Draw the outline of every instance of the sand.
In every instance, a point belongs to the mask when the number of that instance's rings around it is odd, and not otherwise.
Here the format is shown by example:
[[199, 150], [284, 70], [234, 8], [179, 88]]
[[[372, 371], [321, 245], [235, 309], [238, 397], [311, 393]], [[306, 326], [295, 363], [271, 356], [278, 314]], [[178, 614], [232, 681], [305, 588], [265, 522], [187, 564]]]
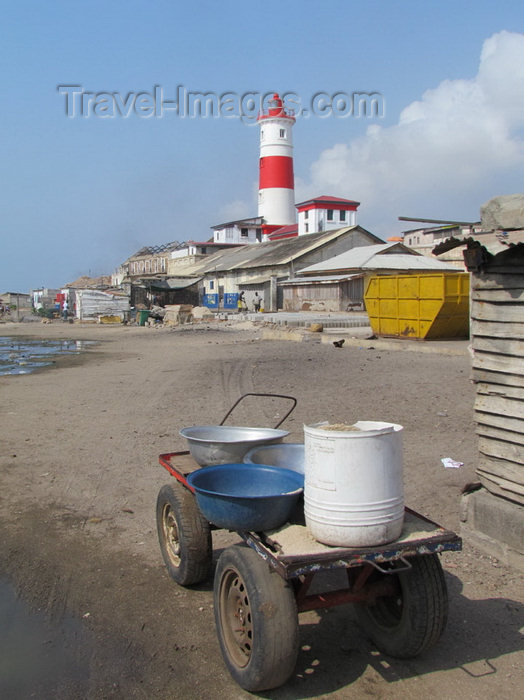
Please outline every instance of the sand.
[[[225, 323], [174, 330], [129, 327], [57, 324], [4, 324], [0, 333], [95, 340], [99, 343], [80, 356], [57, 361], [53, 367], [31, 375], [0, 378], [2, 442], [0, 462], [1, 574], [10, 578], [28, 604], [45, 612], [57, 626], [70, 615], [81, 622], [86, 638], [72, 643], [88, 670], [86, 678], [61, 684], [56, 698], [146, 698], [150, 700], [173, 698], [249, 698], [234, 682], [223, 665], [214, 629], [212, 580], [191, 589], [182, 589], [169, 579], [159, 553], [155, 521], [155, 502], [159, 488], [173, 478], [158, 464], [158, 454], [186, 449], [179, 428], [219, 422], [234, 401], [245, 392], [274, 392], [296, 396], [299, 405], [282, 427], [290, 431], [288, 442], [303, 442], [303, 424], [366, 420], [387, 421], [404, 425], [404, 473], [407, 505], [451, 530], [460, 527], [460, 491], [466, 482], [475, 480], [476, 444], [473, 421], [474, 389], [469, 379], [470, 357], [373, 349], [368, 343], [340, 350], [324, 343], [263, 340], [263, 329], [246, 325], [243, 331]], [[269, 695], [276, 698], [335, 698], [517, 697], [524, 681], [522, 658], [522, 576], [466, 544], [464, 552], [442, 556], [450, 598], [449, 624], [438, 646], [415, 661], [401, 661], [380, 657], [357, 624], [351, 606], [301, 615], [301, 647], [295, 675], [284, 688]], [[273, 425], [284, 410], [276, 401], [263, 402], [251, 397], [234, 424]], [[214, 534], [215, 556], [236, 537], [223, 533]], [[460, 469], [446, 470], [439, 460], [448, 456], [465, 463]]]

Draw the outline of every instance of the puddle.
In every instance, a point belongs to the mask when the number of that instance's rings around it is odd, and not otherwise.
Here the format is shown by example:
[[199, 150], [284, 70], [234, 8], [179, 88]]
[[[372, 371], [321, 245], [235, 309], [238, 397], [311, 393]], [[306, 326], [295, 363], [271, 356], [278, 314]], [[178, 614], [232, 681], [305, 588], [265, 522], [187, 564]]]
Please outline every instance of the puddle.
[[0, 697], [12, 700], [24, 700], [30, 698], [87, 697], [88, 692], [90, 636], [79, 620], [66, 616], [61, 619], [59, 624], [53, 624], [43, 612], [33, 611], [19, 598], [11, 585], [4, 579], [0, 579]]
[[0, 337], [0, 375], [15, 375], [28, 374], [39, 368], [52, 364], [54, 357], [66, 354], [77, 354], [84, 351], [96, 342], [92, 341], [62, 340], [21, 339], [7, 336]]

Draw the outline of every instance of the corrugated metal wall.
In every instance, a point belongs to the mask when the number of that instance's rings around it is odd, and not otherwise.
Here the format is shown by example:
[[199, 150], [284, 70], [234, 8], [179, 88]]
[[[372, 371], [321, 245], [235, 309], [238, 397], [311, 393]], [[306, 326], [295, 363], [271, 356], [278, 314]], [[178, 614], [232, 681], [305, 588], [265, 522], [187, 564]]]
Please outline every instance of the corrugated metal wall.
[[90, 319], [96, 319], [102, 315], [118, 315], [122, 317], [129, 311], [129, 301], [127, 297], [117, 296], [100, 291], [94, 290], [75, 290], [75, 316], [81, 320]]
[[330, 283], [303, 283], [291, 285], [282, 285], [282, 308], [286, 311], [296, 311], [322, 309], [329, 311], [346, 311], [349, 305], [356, 303], [363, 303], [364, 291], [364, 277], [356, 279]]

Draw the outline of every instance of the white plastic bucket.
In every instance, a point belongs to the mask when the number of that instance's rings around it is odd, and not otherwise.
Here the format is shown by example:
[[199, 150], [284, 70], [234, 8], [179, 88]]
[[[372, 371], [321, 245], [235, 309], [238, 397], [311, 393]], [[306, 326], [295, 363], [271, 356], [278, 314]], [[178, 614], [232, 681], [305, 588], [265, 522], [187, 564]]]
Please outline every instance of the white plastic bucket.
[[402, 440], [403, 427], [396, 424], [373, 421], [358, 421], [350, 429], [332, 430], [321, 429], [329, 423], [320, 423], [304, 427], [305, 441], [305, 479], [304, 496], [306, 525], [315, 539], [327, 545], [353, 547], [385, 544], [398, 538], [402, 531], [404, 516]]

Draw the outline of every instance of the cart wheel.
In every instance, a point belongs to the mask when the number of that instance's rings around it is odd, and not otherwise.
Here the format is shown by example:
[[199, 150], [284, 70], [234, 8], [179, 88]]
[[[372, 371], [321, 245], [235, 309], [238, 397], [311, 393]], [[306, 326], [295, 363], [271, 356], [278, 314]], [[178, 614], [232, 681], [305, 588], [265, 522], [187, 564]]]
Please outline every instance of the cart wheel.
[[357, 617], [364, 630], [381, 651], [395, 658], [407, 658], [416, 656], [437, 642], [446, 626], [448, 610], [447, 588], [439, 559], [435, 554], [420, 556], [410, 559], [412, 570], [396, 574], [382, 574], [374, 572], [370, 581], [381, 576], [394, 576], [398, 585], [396, 595], [377, 597], [375, 604], [369, 605], [361, 603], [356, 605]]
[[217, 634], [226, 666], [237, 683], [246, 690], [257, 691], [275, 688], [285, 683], [295, 668], [298, 651], [298, 615], [293, 589], [278, 573], [270, 570], [268, 564], [253, 550], [242, 545], [234, 545], [225, 550], [218, 560], [214, 584], [214, 605]]
[[209, 577], [212, 564], [212, 548], [210, 527], [208, 522], [204, 519], [191, 492], [179, 482], [162, 486], [158, 495], [156, 509], [157, 529], [161, 552], [170, 576], [179, 584], [185, 586], [198, 583]]

